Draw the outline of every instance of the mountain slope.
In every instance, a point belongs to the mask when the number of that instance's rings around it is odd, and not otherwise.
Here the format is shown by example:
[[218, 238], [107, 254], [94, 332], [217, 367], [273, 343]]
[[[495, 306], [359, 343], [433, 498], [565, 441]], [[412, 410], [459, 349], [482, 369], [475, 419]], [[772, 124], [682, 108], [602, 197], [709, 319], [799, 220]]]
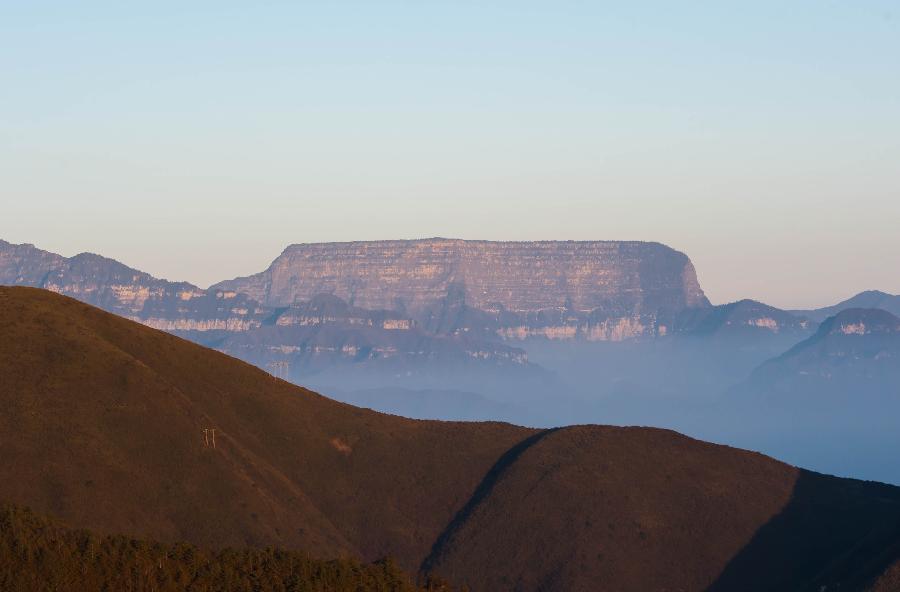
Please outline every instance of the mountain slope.
[[[4, 451], [0, 469], [0, 498], [63, 518], [75, 526], [171, 541], [181, 539], [211, 547], [276, 544], [310, 550], [318, 557], [348, 554], [369, 560], [392, 554], [405, 569], [435, 570], [479, 590], [592, 590], [705, 589], [731, 573], [754, 573], [755, 589], [792, 590], [873, 579], [895, 558], [900, 532], [900, 489], [842, 479], [826, 480], [754, 453], [704, 443], [664, 430], [587, 426], [541, 431], [494, 423], [477, 424], [407, 420], [341, 404], [276, 379], [242, 362], [50, 292], [24, 288], [0, 288], [0, 429]], [[798, 554], [773, 557], [753, 550], [760, 535], [798, 544]], [[858, 568], [846, 567], [841, 559], [862, 545], [873, 550]], [[216, 428], [216, 447], [206, 441], [203, 429]], [[823, 524], [829, 531], [828, 546], [817, 545]], [[820, 503], [796, 505], [811, 496]]]
[[768, 453], [808, 467], [896, 483], [900, 481], [900, 458], [895, 454], [900, 441], [897, 419], [900, 415], [900, 320], [889, 312], [877, 309], [848, 309], [822, 322], [815, 334], [784, 353], [761, 364], [741, 383], [732, 390], [719, 425], [729, 426], [728, 433], [703, 432], [707, 437], [751, 448], [764, 448]]
[[764, 364], [754, 372], [751, 381], [757, 385], [776, 389], [792, 397], [810, 393], [814, 396], [822, 389], [832, 390], [841, 389], [848, 396], [860, 397], [864, 391], [884, 395], [897, 394], [900, 400], [900, 318], [881, 309], [847, 309], [823, 321], [816, 333], [777, 358]]
[[862, 308], [869, 309], [882, 309], [900, 317], [900, 295], [894, 295], [876, 290], [868, 290], [860, 293], [835, 305], [814, 310], [794, 311], [795, 313], [820, 322], [845, 310]]
[[[4, 380], [0, 389], [0, 433], [6, 434], [0, 476], [0, 497], [102, 532], [125, 532], [167, 540], [186, 540], [209, 547], [274, 544], [318, 550], [324, 554], [351, 553], [374, 559], [391, 553], [401, 558], [425, 555], [434, 534], [451, 518], [453, 509], [464, 502], [495, 458], [533, 431], [504, 425], [424, 423], [387, 416], [339, 404], [279, 380], [236, 360], [54, 294], [30, 289], [0, 288], [0, 333], [3, 337], [0, 360]], [[217, 449], [205, 447], [203, 429], [217, 428]], [[422, 479], [432, 488], [426, 500], [422, 498]], [[403, 472], [394, 475], [393, 466], [402, 464]]]
[[742, 300], [732, 303], [705, 308], [686, 310], [679, 316], [673, 328], [673, 333], [697, 336], [738, 337], [744, 338], [765, 337], [779, 334], [794, 337], [809, 334], [814, 328], [815, 323], [791, 313], [751, 300]]

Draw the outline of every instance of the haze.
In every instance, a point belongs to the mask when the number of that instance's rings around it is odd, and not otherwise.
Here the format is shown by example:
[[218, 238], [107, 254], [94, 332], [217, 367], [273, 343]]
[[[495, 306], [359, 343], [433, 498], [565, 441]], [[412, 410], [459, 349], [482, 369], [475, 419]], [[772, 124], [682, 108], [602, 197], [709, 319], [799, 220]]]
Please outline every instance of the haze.
[[212, 3], [159, 3], [142, 7], [100, 3], [8, 3], [0, 8], [0, 175], [0, 238], [70, 255], [89, 249], [156, 275], [204, 284], [260, 270], [289, 243], [436, 236], [496, 239], [635, 239], [661, 241], [689, 254], [698, 270], [701, 284], [715, 303], [751, 296], [780, 307], [811, 307], [833, 303], [866, 288], [900, 293], [900, 166], [900, 18], [894, 2], [760, 2], [750, 5], [567, 3], [428, 4], [406, 3], [315, 5]]

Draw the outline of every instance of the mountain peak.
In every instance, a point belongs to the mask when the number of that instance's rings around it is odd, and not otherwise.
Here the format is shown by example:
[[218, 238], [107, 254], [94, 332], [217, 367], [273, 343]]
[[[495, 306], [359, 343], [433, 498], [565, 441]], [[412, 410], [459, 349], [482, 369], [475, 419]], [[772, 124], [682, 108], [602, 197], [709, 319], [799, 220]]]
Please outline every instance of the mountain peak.
[[845, 309], [825, 321], [822, 326], [822, 331], [826, 334], [860, 335], [900, 333], [900, 318], [884, 310], [872, 308], [867, 309], [861, 308]]

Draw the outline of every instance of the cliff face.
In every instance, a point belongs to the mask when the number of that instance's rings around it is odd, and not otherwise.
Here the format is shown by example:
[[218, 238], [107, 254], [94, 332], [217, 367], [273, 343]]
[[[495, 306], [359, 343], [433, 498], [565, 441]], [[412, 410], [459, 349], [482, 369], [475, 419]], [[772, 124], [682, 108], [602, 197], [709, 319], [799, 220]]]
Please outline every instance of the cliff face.
[[189, 283], [162, 280], [111, 259], [87, 253], [68, 258], [27, 245], [13, 245], [0, 240], [0, 284], [39, 287], [73, 297], [119, 315], [218, 349], [298, 382], [328, 367], [374, 367], [399, 375], [432, 368], [530, 369], [525, 352], [513, 345], [527, 338], [559, 340], [616, 341], [669, 334], [682, 313], [710, 308], [687, 256], [657, 243], [617, 242], [498, 242], [431, 239], [414, 241], [391, 241], [297, 245], [289, 247], [267, 270], [254, 276], [223, 282], [205, 290]]
[[28, 244], [14, 245], [0, 240], [0, 284], [39, 287], [70, 296], [119, 315], [166, 331], [244, 331], [258, 327], [271, 312], [243, 295], [221, 290], [203, 290], [189, 283], [162, 280], [129, 267], [115, 260], [88, 253], [81, 254], [68, 258], [42, 250]]
[[0, 240], [0, 285], [38, 287], [69, 296], [116, 314], [220, 350], [266, 369], [283, 378], [301, 381], [325, 368], [334, 367], [378, 368], [384, 371], [410, 373], [430, 365], [489, 369], [508, 368], [532, 371], [524, 351], [498, 342], [465, 335], [436, 335], [407, 315], [395, 311], [366, 309], [352, 306], [334, 296], [320, 294], [287, 307], [269, 307], [243, 293], [217, 287], [206, 290], [185, 282], [170, 282], [133, 269], [115, 260], [87, 253], [68, 258], [27, 245], [15, 245]]
[[243, 293], [270, 306], [286, 306], [324, 293], [333, 294], [360, 308], [400, 310], [413, 316], [429, 318], [462, 306], [489, 314], [495, 335], [513, 340], [533, 336], [611, 340], [665, 333], [667, 320], [684, 309], [709, 306], [688, 256], [657, 243], [596, 241], [592, 242], [501, 242], [428, 239], [423, 240], [309, 244], [291, 245], [263, 273], [220, 283], [213, 288]]

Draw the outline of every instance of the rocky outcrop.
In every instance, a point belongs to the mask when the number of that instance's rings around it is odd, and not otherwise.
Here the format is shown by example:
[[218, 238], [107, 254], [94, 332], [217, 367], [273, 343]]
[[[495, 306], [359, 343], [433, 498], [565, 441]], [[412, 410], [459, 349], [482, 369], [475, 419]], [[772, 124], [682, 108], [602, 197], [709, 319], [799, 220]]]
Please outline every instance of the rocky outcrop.
[[[538, 336], [555, 339], [617, 340], [665, 333], [671, 318], [685, 309], [709, 307], [688, 256], [658, 243], [597, 241], [492, 242], [445, 239], [307, 244], [291, 245], [262, 273], [217, 284], [214, 288], [242, 293], [271, 307], [286, 306], [325, 293], [334, 295], [360, 308], [397, 310], [428, 323], [466, 309], [479, 312], [492, 326], [493, 333], [509, 340]], [[474, 330], [470, 324], [446, 324], [441, 328], [447, 332]]]
[[711, 310], [687, 256], [658, 243], [624, 242], [500, 242], [429, 239], [425, 240], [292, 245], [262, 273], [202, 289], [189, 283], [163, 280], [99, 255], [86, 253], [67, 258], [29, 245], [13, 245], [0, 240], [0, 284], [39, 287], [67, 295], [133, 320], [211, 346], [284, 377], [299, 381], [328, 367], [377, 368], [396, 375], [411, 375], [424, 368], [534, 370], [518, 343], [527, 339], [609, 341], [666, 335], [684, 312]]
[[186, 282], [172, 282], [156, 278], [112, 259], [89, 253], [84, 253], [68, 258], [41, 250], [29, 244], [14, 245], [0, 240], [0, 284], [38, 287], [73, 297], [119, 315], [163, 330], [200, 332], [217, 331], [245, 331], [259, 327], [272, 312], [244, 295], [224, 290], [204, 290]]
[[419, 326], [416, 320], [397, 311], [368, 309], [352, 306], [334, 295], [320, 294], [286, 307], [265, 306], [246, 294], [223, 288], [202, 289], [186, 282], [172, 282], [154, 277], [107, 258], [87, 253], [68, 258], [41, 250], [31, 245], [14, 245], [0, 240], [0, 285], [18, 285], [42, 288], [69, 296], [138, 322], [210, 346], [266, 369], [276, 375], [298, 381], [325, 368], [350, 366], [381, 369], [388, 372], [412, 373], [425, 367], [532, 369], [523, 350], [472, 335], [440, 335]]

